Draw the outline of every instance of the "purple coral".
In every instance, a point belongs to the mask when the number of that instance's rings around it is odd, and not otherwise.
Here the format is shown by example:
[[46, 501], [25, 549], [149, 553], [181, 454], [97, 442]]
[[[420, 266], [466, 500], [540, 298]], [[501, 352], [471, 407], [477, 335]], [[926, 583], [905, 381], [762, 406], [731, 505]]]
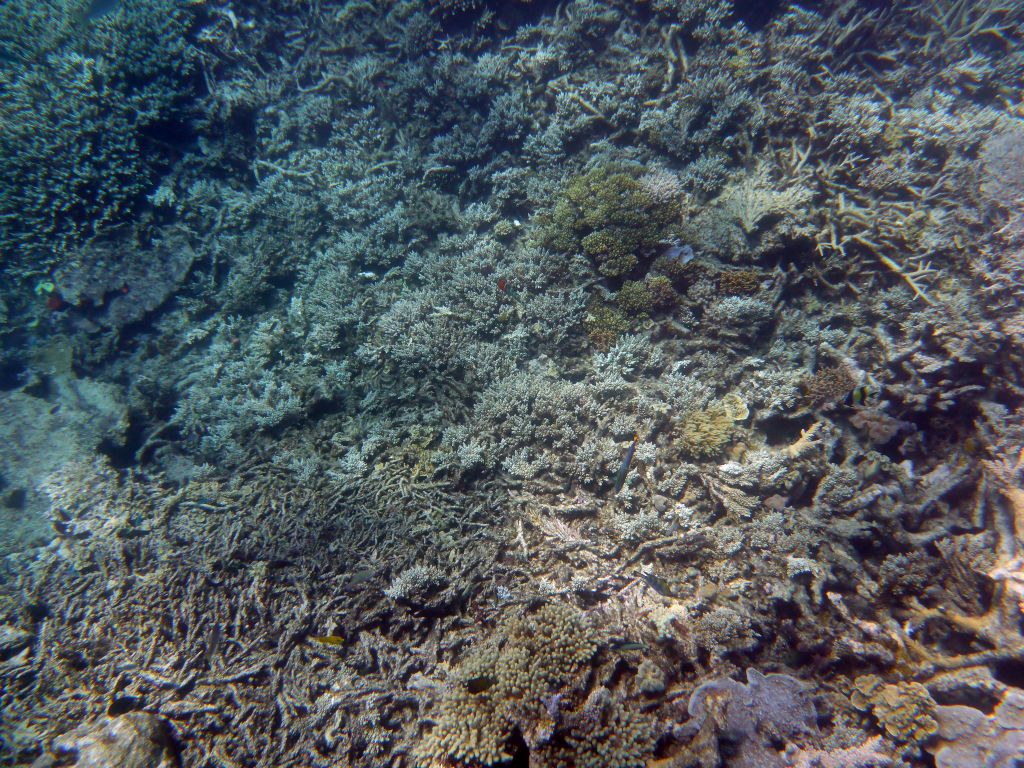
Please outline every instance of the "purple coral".
[[938, 745], [933, 748], [937, 768], [962, 768], [967, 765], [976, 768], [1016, 768], [1024, 755], [1024, 690], [1010, 689], [990, 716], [972, 707], [960, 705], [938, 707], [935, 715], [939, 723]]
[[703, 728], [709, 717], [721, 724], [719, 735], [736, 744], [738, 751], [730, 764], [731, 768], [785, 768], [787, 760], [773, 745], [801, 736], [817, 734], [816, 711], [805, 683], [789, 675], [776, 673], [764, 675], [754, 669], [747, 669], [747, 685], [728, 678], [713, 680], [698, 687], [689, 700], [688, 711], [696, 728]]

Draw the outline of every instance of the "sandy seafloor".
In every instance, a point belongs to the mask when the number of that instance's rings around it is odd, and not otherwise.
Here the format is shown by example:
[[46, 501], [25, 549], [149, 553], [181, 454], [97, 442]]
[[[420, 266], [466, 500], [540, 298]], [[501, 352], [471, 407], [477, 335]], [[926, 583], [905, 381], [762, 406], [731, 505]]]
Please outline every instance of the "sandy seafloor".
[[835, 1], [662, 0], [314, 2], [287, 0], [4, 0], [0, 15], [0, 765], [228, 768], [362, 766], [593, 768], [1010, 768], [1024, 766], [1024, 308], [1024, 6], [1015, 0]]

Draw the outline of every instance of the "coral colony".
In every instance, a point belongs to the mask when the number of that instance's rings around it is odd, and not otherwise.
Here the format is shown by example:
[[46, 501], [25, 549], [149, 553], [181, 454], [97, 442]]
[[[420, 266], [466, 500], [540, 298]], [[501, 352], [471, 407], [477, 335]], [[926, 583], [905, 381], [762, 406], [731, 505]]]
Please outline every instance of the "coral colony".
[[324, 0], [4, 0], [0, 23], [0, 766], [165, 768], [485, 768], [1013, 768], [1024, 763], [1024, 5], [1014, 0], [772, 0]]

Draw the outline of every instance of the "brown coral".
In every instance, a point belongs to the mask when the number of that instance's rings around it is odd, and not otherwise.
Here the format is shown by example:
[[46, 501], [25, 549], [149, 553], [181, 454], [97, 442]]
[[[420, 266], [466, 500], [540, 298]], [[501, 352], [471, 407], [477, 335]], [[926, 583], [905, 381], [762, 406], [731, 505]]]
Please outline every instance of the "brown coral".
[[759, 270], [749, 269], [724, 270], [719, 276], [718, 281], [719, 288], [722, 293], [729, 295], [750, 295], [758, 292], [765, 277]]
[[925, 686], [916, 682], [902, 682], [887, 684], [877, 675], [864, 675], [855, 680], [855, 689], [851, 695], [851, 702], [859, 709], [871, 712], [878, 720], [889, 738], [904, 744], [921, 744], [938, 731], [938, 723], [934, 717], [937, 706]]
[[819, 369], [816, 373], [804, 380], [803, 385], [806, 402], [812, 407], [816, 408], [833, 405], [844, 398], [857, 384], [853, 374], [847, 366], [843, 365]]
[[650, 721], [624, 707], [621, 702], [613, 700], [608, 689], [598, 688], [589, 697], [565, 742], [546, 745], [536, 751], [536, 761], [531, 753], [531, 764], [548, 768], [644, 768], [653, 747], [654, 735]]
[[620, 336], [628, 331], [630, 327], [630, 322], [624, 313], [616, 307], [612, 307], [595, 300], [589, 306], [584, 322], [584, 326], [591, 342], [598, 350], [605, 351], [611, 347]]
[[548, 706], [544, 702], [557, 702], [574, 687], [572, 682], [597, 651], [598, 639], [596, 632], [579, 612], [567, 604], [552, 603], [508, 622], [499, 633], [495, 641], [476, 650], [466, 659], [454, 675], [455, 683], [442, 700], [432, 728], [422, 739], [416, 751], [417, 765], [429, 768], [490, 764], [511, 758], [515, 747], [508, 742], [516, 729], [531, 742], [544, 743], [553, 731], [560, 704]]

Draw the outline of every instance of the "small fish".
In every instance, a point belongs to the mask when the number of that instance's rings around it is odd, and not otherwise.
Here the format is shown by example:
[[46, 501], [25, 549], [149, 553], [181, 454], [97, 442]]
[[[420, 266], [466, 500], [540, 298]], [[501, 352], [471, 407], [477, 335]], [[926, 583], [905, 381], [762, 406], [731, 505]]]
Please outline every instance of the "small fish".
[[500, 293], [505, 293], [507, 289], [507, 281], [505, 277], [500, 277], [497, 282], [497, 288]]
[[614, 638], [610, 643], [610, 649], [617, 651], [641, 651], [646, 650], [646, 646], [642, 643], [624, 638]]
[[336, 635], [329, 635], [327, 636], [310, 636], [310, 640], [321, 644], [333, 646], [343, 646], [346, 642], [344, 637]]
[[877, 399], [878, 391], [869, 385], [861, 385], [849, 392], [845, 397], [843, 401], [844, 405], [851, 407], [860, 407], [872, 404]]
[[219, 648], [221, 643], [222, 636], [219, 624], [213, 623], [208, 634], [204, 654], [207, 664], [211, 663]]
[[465, 681], [466, 688], [470, 693], [475, 694], [481, 693], [489, 689], [495, 685], [497, 681], [493, 676], [485, 675], [481, 675], [469, 679]]
[[374, 578], [376, 574], [376, 569], [372, 568], [364, 568], [350, 574], [345, 586], [347, 588], [362, 584]]
[[673, 591], [671, 586], [662, 580], [652, 574], [641, 573], [640, 578], [653, 590], [660, 595], [669, 597], [673, 596]]
[[635, 433], [632, 442], [629, 447], [618, 471], [615, 476], [614, 492], [617, 494], [622, 488], [629, 470], [639, 439], [639, 434]]
[[661, 255], [666, 259], [672, 261], [677, 261], [682, 264], [687, 264], [695, 258], [695, 253], [692, 247], [688, 244], [681, 245], [677, 243], [669, 245]]

